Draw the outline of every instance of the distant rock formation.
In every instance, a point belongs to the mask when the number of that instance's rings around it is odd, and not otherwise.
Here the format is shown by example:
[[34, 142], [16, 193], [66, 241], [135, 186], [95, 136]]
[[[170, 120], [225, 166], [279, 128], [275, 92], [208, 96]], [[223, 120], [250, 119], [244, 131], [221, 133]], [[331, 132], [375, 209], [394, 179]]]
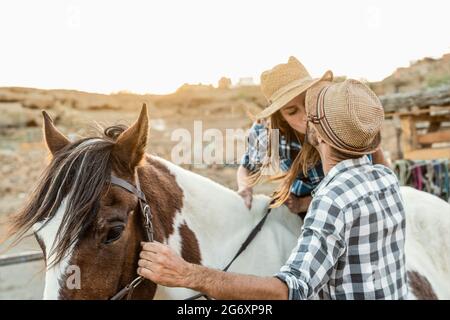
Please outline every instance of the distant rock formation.
[[435, 59], [427, 57], [411, 63], [409, 67], [405, 68], [399, 68], [391, 75], [379, 82], [374, 82], [370, 84], [371, 88], [379, 95], [383, 95], [395, 93], [401, 93], [437, 87], [444, 84], [450, 84], [450, 53], [443, 55], [440, 59]]
[[219, 81], [218, 84], [218, 88], [221, 89], [230, 89], [232, 84], [231, 79], [226, 77], [222, 77]]
[[191, 93], [200, 92], [209, 91], [214, 88], [213, 87], [212, 85], [206, 85], [201, 83], [195, 84], [193, 84], [185, 83], [177, 89], [175, 93], [188, 92], [193, 92]]

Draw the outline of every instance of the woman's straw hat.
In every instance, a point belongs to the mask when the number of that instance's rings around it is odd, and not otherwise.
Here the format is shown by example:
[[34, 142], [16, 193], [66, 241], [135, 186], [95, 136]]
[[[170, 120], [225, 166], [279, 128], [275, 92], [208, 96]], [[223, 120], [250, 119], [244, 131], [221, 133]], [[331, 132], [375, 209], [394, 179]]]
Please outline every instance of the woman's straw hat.
[[280, 64], [269, 70], [265, 71], [261, 74], [261, 89], [263, 94], [269, 102], [269, 105], [255, 117], [258, 119], [266, 118], [282, 108], [290, 101], [321, 80], [332, 80], [333, 76], [332, 71], [327, 71], [320, 79], [313, 79], [303, 65], [295, 57], [291, 56], [286, 64]]
[[355, 155], [361, 155], [373, 153], [379, 148], [381, 139], [380, 132], [381, 126], [384, 119], [384, 110], [379, 99], [371, 89], [361, 82], [353, 79], [348, 79], [340, 83], [333, 83], [329, 81], [322, 81], [307, 91], [306, 96], [305, 103], [308, 120], [317, 130], [320, 136], [331, 146], [343, 152]]

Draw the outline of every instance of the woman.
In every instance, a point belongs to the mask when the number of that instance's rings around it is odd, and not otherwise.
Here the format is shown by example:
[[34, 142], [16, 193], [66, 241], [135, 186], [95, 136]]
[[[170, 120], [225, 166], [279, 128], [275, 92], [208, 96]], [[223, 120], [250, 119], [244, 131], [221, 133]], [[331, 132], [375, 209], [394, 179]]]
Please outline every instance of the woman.
[[[261, 89], [270, 105], [257, 115], [257, 120], [250, 130], [248, 148], [242, 159], [237, 175], [238, 192], [244, 200], [247, 207], [251, 209], [253, 186], [264, 180], [265, 175], [270, 180], [284, 179], [275, 193], [273, 207], [285, 203], [293, 213], [302, 214], [306, 212], [311, 201], [311, 193], [324, 177], [322, 166], [319, 155], [313, 147], [304, 141], [306, 127], [305, 96], [308, 89], [321, 80], [333, 80], [333, 72], [327, 71], [320, 79], [312, 79], [303, 65], [294, 57], [290, 57], [288, 63], [277, 65], [272, 69], [261, 73]], [[381, 148], [369, 157], [375, 163], [386, 164]], [[278, 143], [278, 147], [271, 145]], [[292, 166], [294, 170], [289, 170]]]

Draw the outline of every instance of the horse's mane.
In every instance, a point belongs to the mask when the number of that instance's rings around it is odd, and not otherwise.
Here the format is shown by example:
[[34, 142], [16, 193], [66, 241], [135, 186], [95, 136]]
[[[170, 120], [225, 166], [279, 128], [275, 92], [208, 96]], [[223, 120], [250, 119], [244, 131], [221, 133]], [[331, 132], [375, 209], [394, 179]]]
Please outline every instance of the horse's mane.
[[111, 173], [115, 160], [112, 154], [113, 147], [118, 136], [128, 128], [124, 125], [116, 125], [105, 128], [100, 135], [81, 139], [66, 146], [54, 154], [50, 163], [41, 175], [37, 186], [34, 190], [23, 208], [11, 218], [11, 227], [7, 236], [14, 236], [13, 246], [37, 223], [42, 223], [35, 232], [43, 228], [55, 215], [57, 211], [61, 206], [64, 199], [67, 199], [65, 210], [53, 247], [47, 249], [48, 256], [55, 255], [51, 262], [51, 265], [58, 263], [64, 258], [68, 251], [90, 226], [95, 219], [99, 208], [99, 199], [108, 190]]

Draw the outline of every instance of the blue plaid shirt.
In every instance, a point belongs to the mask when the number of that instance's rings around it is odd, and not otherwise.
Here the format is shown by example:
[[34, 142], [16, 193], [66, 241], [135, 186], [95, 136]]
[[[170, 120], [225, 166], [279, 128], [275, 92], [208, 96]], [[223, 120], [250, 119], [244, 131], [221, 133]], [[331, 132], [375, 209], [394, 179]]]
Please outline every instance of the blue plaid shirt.
[[[261, 166], [267, 150], [267, 128], [262, 124], [254, 123], [250, 130], [248, 138], [248, 147], [245, 154], [242, 156], [241, 164], [251, 172], [256, 172]], [[320, 182], [323, 179], [324, 175], [321, 162], [319, 162], [315, 167], [310, 169], [306, 178], [301, 171], [291, 187], [291, 193], [297, 196], [309, 196], [314, 189]], [[294, 159], [291, 158], [291, 151], [295, 151], [300, 152], [302, 146], [300, 141], [294, 140], [288, 143], [284, 136], [280, 135], [279, 146], [280, 169], [285, 172], [289, 170]]]

